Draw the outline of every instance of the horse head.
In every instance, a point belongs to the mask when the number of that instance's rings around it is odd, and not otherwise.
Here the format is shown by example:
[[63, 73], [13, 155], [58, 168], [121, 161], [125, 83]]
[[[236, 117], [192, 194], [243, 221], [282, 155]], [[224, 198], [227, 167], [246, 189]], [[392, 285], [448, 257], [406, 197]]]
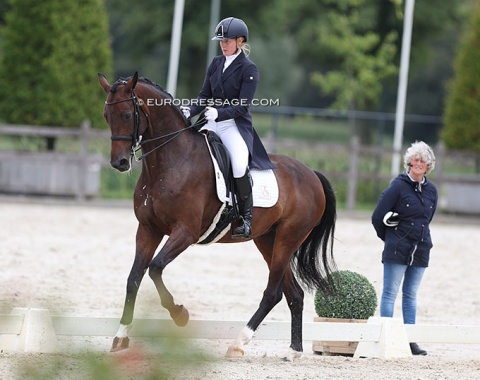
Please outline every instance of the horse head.
[[[138, 80], [138, 74], [136, 71], [133, 76], [129, 78], [117, 80], [112, 86], [103, 74], [98, 74], [100, 84], [107, 94], [107, 100], [105, 101], [104, 116], [112, 133], [111, 138], [112, 143], [111, 148], [111, 158], [110, 163], [116, 169], [122, 172], [131, 170], [131, 162], [134, 155], [135, 151], [139, 149], [143, 134], [150, 124], [149, 118], [150, 114], [148, 108], [143, 101], [135, 92], [135, 88]], [[142, 119], [146, 119], [147, 122], [142, 123]]]
[[[114, 168], [122, 172], [130, 170], [133, 156], [138, 161], [155, 152], [181, 135], [187, 129], [187, 122], [172, 96], [155, 83], [146, 78], [139, 78], [137, 71], [133, 76], [125, 79], [120, 78], [111, 86], [103, 74], [98, 74], [100, 84], [107, 94], [104, 110], [104, 116], [112, 132], [111, 164]], [[143, 154], [138, 158], [135, 153], [142, 147]], [[155, 124], [155, 130], [151, 125]]]

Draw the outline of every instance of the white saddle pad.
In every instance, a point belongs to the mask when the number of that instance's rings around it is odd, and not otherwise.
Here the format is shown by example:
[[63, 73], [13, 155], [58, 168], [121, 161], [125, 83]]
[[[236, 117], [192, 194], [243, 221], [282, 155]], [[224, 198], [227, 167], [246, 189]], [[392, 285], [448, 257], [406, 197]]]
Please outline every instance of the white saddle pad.
[[[265, 170], [251, 169], [250, 172], [253, 182], [252, 191], [254, 207], [264, 207], [266, 208], [274, 206], [278, 200], [279, 192], [277, 180], [275, 175], [272, 169]], [[224, 202], [231, 202], [231, 197], [226, 195], [226, 186], [224, 177], [215, 158], [212, 153], [207, 141], [211, 158], [214, 165], [216, 183], [217, 195], [220, 201]]]

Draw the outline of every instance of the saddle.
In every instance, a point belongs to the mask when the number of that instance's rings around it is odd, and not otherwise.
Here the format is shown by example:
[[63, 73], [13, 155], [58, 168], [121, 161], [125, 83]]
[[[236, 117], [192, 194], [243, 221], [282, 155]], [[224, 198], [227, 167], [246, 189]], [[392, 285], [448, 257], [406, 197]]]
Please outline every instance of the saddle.
[[211, 153], [216, 161], [225, 181], [226, 191], [225, 197], [231, 199], [230, 203], [224, 205], [216, 218], [217, 220], [213, 229], [205, 239], [201, 239], [197, 244], [208, 244], [213, 242], [215, 238], [224, 233], [233, 221], [239, 218], [238, 206], [236, 201], [234, 184], [234, 180], [229, 153], [219, 137], [214, 131], [206, 131], [207, 141], [209, 145]]
[[[214, 165], [217, 195], [222, 204], [213, 220], [212, 224], [200, 238], [196, 244], [200, 244], [204, 245], [216, 242], [226, 234], [235, 220], [239, 219], [239, 214], [238, 207], [235, 196], [235, 188], [230, 156], [228, 151], [217, 134], [211, 130], [205, 131], [199, 131], [207, 123], [202, 112], [192, 127], [204, 135]], [[278, 199], [278, 186], [275, 175], [271, 169], [267, 170], [250, 170], [255, 186], [252, 186], [254, 203], [254, 207], [272, 207]]]
[[228, 196], [235, 193], [234, 185], [233, 174], [231, 166], [231, 161], [229, 153], [219, 137], [216, 133], [211, 131], [206, 132], [208, 144], [209, 144], [211, 151], [218, 164], [219, 168], [222, 173], [225, 180], [226, 188], [226, 196]]

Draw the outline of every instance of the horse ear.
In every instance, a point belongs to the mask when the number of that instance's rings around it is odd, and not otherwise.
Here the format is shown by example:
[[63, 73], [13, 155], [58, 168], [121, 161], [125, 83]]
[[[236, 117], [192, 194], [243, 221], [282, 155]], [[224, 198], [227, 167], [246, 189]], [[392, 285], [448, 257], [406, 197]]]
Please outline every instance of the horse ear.
[[137, 70], [127, 83], [125, 87], [125, 92], [129, 92], [128, 93], [134, 90], [138, 80], [138, 73]]
[[102, 73], [98, 73], [98, 76], [100, 84], [106, 93], [108, 94], [111, 88], [111, 86], [106, 78]]

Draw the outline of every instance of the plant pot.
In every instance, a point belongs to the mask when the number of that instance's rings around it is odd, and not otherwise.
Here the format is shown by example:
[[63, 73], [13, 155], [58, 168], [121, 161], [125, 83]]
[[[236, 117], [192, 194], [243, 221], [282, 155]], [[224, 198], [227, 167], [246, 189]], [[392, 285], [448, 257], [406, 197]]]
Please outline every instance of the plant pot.
[[[358, 342], [339, 341], [312, 341], [312, 349], [314, 353], [321, 354], [325, 356], [334, 356], [338, 355], [347, 356], [353, 356], [357, 347]], [[321, 317], [314, 317], [314, 322], [325, 322], [348, 323], [367, 323], [368, 320], [364, 319], [361, 320], [357, 319], [328, 318]]]

